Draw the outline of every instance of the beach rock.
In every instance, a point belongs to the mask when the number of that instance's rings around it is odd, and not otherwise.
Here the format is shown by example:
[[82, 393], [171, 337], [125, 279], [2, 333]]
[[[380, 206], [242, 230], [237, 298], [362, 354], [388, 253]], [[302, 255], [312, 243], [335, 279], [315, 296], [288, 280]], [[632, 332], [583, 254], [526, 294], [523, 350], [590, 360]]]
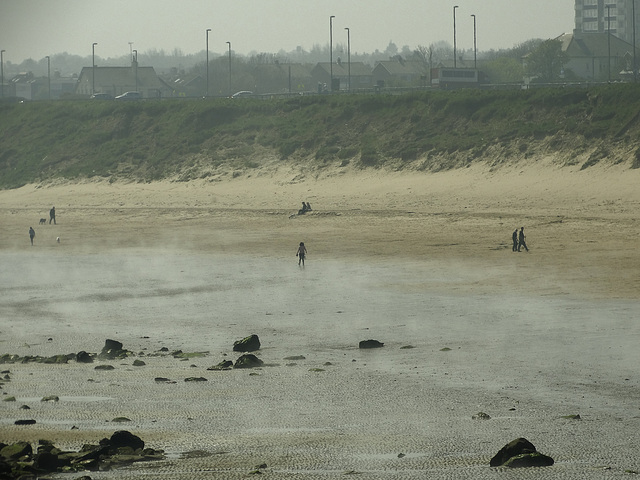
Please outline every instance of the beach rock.
[[116, 448], [123, 447], [131, 447], [135, 451], [139, 449], [144, 449], [145, 442], [139, 437], [135, 435], [128, 431], [115, 431], [109, 441], [109, 445]]
[[137, 359], [133, 361], [133, 366], [144, 366], [147, 364], [144, 361]]
[[106, 364], [102, 364], [100, 365], [96, 365], [98, 366], [94, 367], [94, 370], [102, 370], [104, 371], [113, 370], [116, 368], [112, 365]]
[[49, 450], [45, 450], [34, 455], [33, 461], [33, 465], [36, 470], [47, 472], [53, 472], [57, 471], [58, 465], [58, 456]]
[[41, 398], [41, 402], [57, 402], [59, 401], [59, 397], [55, 395], [50, 395]]
[[112, 359], [125, 358], [129, 353], [123, 348], [123, 344], [120, 342], [115, 340], [107, 339], [103, 348], [98, 356], [101, 359]]
[[[41, 474], [61, 472], [71, 473], [83, 470], [102, 471], [140, 461], [160, 460], [164, 458], [164, 451], [144, 447], [144, 442], [137, 436], [125, 431], [119, 431], [114, 433], [110, 439], [103, 438], [97, 445], [84, 444], [79, 452], [63, 452], [47, 440], [39, 440], [37, 452], [34, 454], [31, 444], [24, 442], [7, 445], [0, 443], [0, 479], [27, 478], [43, 478]], [[90, 479], [87, 475], [75, 480]]]
[[538, 452], [533, 453], [529, 453], [518, 455], [507, 460], [502, 466], [513, 468], [534, 467], [539, 467], [552, 466], [554, 463], [554, 459]]
[[[47, 357], [43, 359], [42, 363], [49, 364], [64, 364], [68, 363], [69, 357], [68, 355], [62, 354], [58, 354], [60, 355], [56, 355], [49, 357]], [[75, 357], [75, 354], [71, 356]]]
[[234, 365], [234, 368], [253, 368], [262, 366], [265, 363], [253, 354], [246, 354], [239, 357]]
[[233, 345], [233, 351], [240, 352], [250, 352], [259, 350], [261, 345], [258, 335], [253, 334], [249, 336], [237, 341]]
[[360, 341], [359, 344], [359, 348], [362, 349], [382, 348], [385, 344], [376, 340], [369, 339], [369, 340]]
[[188, 382], [204, 382], [208, 381], [206, 378], [202, 377], [188, 377], [183, 381]]
[[20, 419], [22, 420], [17, 420], [13, 423], [16, 425], [31, 425], [36, 424], [36, 420], [32, 419]]
[[8, 444], [0, 450], [0, 456], [7, 460], [13, 460], [32, 455], [33, 451], [32, 447], [30, 443], [24, 441], [20, 441], [12, 444]]
[[85, 351], [81, 351], [76, 354], [76, 361], [79, 363], [92, 363], [93, 361], [93, 356]]
[[228, 360], [224, 360], [217, 364], [206, 369], [210, 371], [228, 370], [232, 368], [233, 366], [233, 362]]
[[117, 423], [121, 423], [132, 422], [130, 421], [132, 420], [127, 417], [116, 417], [110, 421]]
[[477, 420], [487, 420], [491, 419], [490, 415], [489, 415], [484, 412], [480, 412], [476, 413], [478, 414], [472, 415], [472, 419]]
[[504, 446], [490, 461], [490, 466], [508, 466], [513, 468], [531, 466], [552, 466], [554, 462], [552, 458], [539, 453], [534, 445], [526, 439], [521, 437], [512, 441]]

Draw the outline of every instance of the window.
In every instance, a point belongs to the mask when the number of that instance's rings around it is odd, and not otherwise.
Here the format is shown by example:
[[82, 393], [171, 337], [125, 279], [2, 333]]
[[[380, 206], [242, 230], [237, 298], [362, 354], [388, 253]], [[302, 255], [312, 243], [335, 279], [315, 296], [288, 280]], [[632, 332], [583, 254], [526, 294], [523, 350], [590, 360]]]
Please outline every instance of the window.
[[583, 23], [583, 32], [597, 32], [598, 30], [598, 22], [596, 21], [589, 21]]

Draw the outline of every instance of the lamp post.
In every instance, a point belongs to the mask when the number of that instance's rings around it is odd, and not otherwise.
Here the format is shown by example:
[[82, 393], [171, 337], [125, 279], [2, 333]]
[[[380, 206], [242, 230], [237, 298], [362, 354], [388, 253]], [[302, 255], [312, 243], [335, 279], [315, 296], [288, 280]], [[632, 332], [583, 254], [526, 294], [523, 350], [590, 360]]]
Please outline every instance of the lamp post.
[[457, 68], [457, 53], [456, 32], [456, 9], [459, 8], [457, 5], [453, 7], [453, 45], [454, 65], [454, 69]]
[[634, 82], [637, 82], [637, 72], [636, 49], [636, 11], [635, 6], [636, 0], [632, 0], [632, 15], [633, 19], [632, 23], [633, 33], [633, 77]]
[[48, 62], [48, 98], [50, 101], [51, 97], [51, 86], [50, 67], [50, 56], [46, 56], [46, 58]]
[[2, 49], [1, 51], [0, 49], [0, 98], [4, 98], [4, 66], [3, 68], [4, 63], [3, 59], [3, 55], [6, 50]]
[[333, 69], [332, 50], [332, 29], [333, 31], [332, 25], [332, 21], [335, 16], [333, 15], [331, 16], [330, 17], [330, 47], [329, 45], [330, 53], [330, 91], [333, 91]]
[[229, 75], [228, 90], [230, 96], [231, 94], [231, 42], [229, 41], [225, 42], [228, 44], [228, 55], [229, 71]]
[[348, 43], [348, 90], [350, 93], [351, 87], [351, 72], [350, 51], [350, 30], [347, 26], [345, 29], [347, 31]]
[[609, 5], [606, 5], [607, 13], [607, 29], [608, 51], [608, 81], [610, 84], [611, 80], [611, 43], [610, 22], [611, 18], [610, 17], [610, 9], [611, 5], [607, 4]]
[[137, 73], [138, 69], [138, 57], [137, 59], [138, 53], [135, 49], [131, 51], [134, 55], [133, 59], [134, 71], [135, 83], [135, 87], [134, 91], [138, 92], [138, 77]]
[[134, 42], [128, 42], [130, 49], [130, 56], [132, 62], [133, 60], [133, 53], [132, 46]]
[[95, 71], [96, 67], [95, 62], [95, 46], [98, 44], [94, 42], [92, 45], [92, 94], [96, 93], [95, 92]]
[[471, 17], [473, 17], [474, 31], [474, 69], [478, 70], [477, 69], [477, 52], [476, 33], [476, 15], [472, 13]]
[[206, 86], [205, 97], [208, 97], [209, 93], [209, 33], [212, 29], [206, 29]]

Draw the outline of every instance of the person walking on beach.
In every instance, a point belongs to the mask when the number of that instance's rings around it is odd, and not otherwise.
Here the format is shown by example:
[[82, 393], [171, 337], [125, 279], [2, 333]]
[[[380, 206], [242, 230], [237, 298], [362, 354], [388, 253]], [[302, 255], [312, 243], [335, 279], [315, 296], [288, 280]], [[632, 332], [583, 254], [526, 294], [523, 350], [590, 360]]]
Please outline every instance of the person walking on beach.
[[298, 264], [300, 267], [301, 263], [304, 268], [306, 254], [307, 252], [304, 242], [300, 242], [296, 255], [298, 258]]
[[518, 229], [516, 228], [513, 233], [512, 236], [513, 245], [512, 247], [512, 251], [515, 252], [518, 250], [518, 246], [519, 242], [518, 237]]
[[35, 231], [31, 226], [29, 229], [29, 234], [32, 247], [35, 235]]
[[529, 251], [525, 241], [524, 228], [525, 227], [521, 227], [521, 229], [519, 233], [519, 239], [518, 252], [520, 252], [522, 247], [524, 247], [527, 252]]
[[55, 226], [56, 224], [55, 211], [55, 207], [51, 207], [53, 208], [50, 211], [50, 218], [49, 223], [50, 225], [52, 220]]

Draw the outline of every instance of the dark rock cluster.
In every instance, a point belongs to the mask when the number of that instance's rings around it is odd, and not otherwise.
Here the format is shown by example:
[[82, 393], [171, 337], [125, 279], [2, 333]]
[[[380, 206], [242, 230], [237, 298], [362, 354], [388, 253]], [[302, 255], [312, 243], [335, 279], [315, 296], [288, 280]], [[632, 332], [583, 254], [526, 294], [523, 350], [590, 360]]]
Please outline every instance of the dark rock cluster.
[[164, 451], [145, 448], [144, 441], [134, 434], [124, 430], [114, 432], [110, 438], [103, 438], [97, 445], [86, 444], [77, 452], [60, 450], [47, 440], [39, 440], [35, 451], [30, 443], [22, 441], [11, 444], [0, 443], [0, 480], [19, 478], [23, 476], [30, 478], [49, 473], [108, 470], [135, 462], [160, 460], [165, 458]]
[[534, 445], [525, 438], [518, 438], [505, 445], [490, 461], [490, 466], [494, 467], [503, 466], [512, 468], [525, 467], [537, 467], [550, 466], [554, 464], [553, 458], [539, 453]]

